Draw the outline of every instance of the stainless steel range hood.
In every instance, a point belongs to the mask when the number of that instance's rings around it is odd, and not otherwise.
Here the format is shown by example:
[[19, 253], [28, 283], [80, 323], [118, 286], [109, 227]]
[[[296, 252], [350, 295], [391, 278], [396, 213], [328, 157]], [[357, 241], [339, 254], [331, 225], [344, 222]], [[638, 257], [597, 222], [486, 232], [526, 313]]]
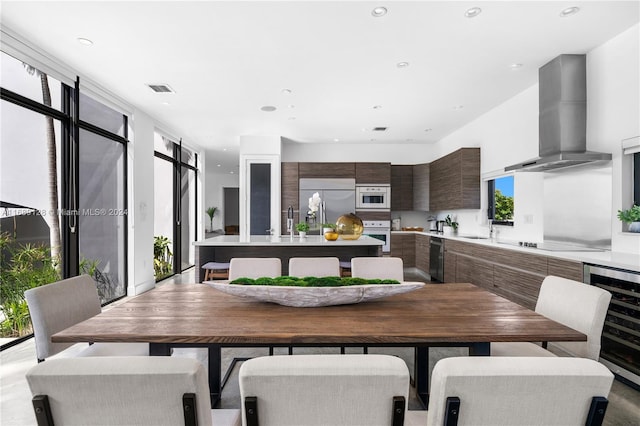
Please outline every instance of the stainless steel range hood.
[[586, 55], [563, 54], [557, 57], [539, 69], [539, 157], [506, 167], [504, 171], [516, 171], [541, 172], [555, 170], [590, 163], [600, 163], [611, 160], [612, 154], [586, 151]]

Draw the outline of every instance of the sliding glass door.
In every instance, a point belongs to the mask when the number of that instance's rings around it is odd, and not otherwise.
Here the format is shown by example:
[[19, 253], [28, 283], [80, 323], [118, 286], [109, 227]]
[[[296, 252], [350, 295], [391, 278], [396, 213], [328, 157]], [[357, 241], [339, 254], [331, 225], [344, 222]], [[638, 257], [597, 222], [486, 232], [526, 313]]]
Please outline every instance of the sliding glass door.
[[197, 155], [177, 142], [156, 132], [155, 139], [154, 182], [155, 186], [154, 197], [154, 263], [156, 280], [160, 280], [176, 273], [180, 273], [194, 265], [195, 261], [195, 251], [193, 245], [197, 237], [197, 213], [198, 209], [197, 194]]

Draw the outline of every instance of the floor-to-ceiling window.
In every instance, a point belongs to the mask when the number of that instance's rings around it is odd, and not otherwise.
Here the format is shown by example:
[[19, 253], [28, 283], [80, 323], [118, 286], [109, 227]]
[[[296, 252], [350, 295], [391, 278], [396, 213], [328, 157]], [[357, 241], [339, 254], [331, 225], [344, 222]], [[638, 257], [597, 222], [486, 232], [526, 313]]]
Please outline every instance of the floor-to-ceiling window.
[[177, 142], [156, 132], [154, 143], [155, 150], [154, 177], [154, 265], [156, 280], [162, 279], [175, 273], [179, 273], [193, 266], [195, 261], [195, 253], [193, 245], [197, 235], [197, 213], [198, 209], [197, 194], [197, 155]]
[[[24, 290], [85, 272], [93, 276], [103, 303], [107, 303], [126, 294], [126, 229], [127, 217], [126, 194], [126, 171], [127, 119], [126, 115], [80, 93], [78, 82], [72, 87], [3, 52], [0, 61], [0, 208], [0, 279], [0, 337], [17, 338], [31, 334], [30, 318], [24, 297]], [[3, 341], [3, 348], [11, 344]]]
[[78, 190], [80, 212], [78, 225], [79, 229], [80, 272], [91, 273], [96, 281], [99, 295], [103, 303], [119, 298], [126, 294], [126, 260], [124, 242], [126, 238], [127, 221], [126, 186], [126, 150], [127, 116], [104, 105], [87, 96], [80, 95], [79, 161]]

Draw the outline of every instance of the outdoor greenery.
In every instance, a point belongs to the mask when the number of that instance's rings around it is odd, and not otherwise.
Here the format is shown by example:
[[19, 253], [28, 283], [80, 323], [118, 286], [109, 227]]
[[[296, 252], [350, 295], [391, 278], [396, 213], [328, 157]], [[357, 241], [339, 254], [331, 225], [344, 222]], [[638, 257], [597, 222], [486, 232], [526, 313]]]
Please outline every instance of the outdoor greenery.
[[626, 223], [639, 222], [640, 220], [640, 205], [633, 205], [630, 209], [626, 210], [618, 210], [618, 214], [617, 216], [621, 221]]
[[26, 290], [60, 280], [57, 257], [52, 258], [49, 247], [43, 245], [21, 244], [16, 244], [15, 240], [9, 233], [1, 233], [0, 238], [1, 261], [0, 266], [0, 311], [3, 317], [0, 323], [0, 337], [17, 337], [30, 334], [31, 330], [30, 316], [24, 294]]
[[383, 284], [399, 284], [399, 281], [387, 279], [368, 279], [353, 277], [303, 277], [303, 278], [288, 276], [281, 276], [272, 278], [267, 277], [263, 277], [255, 279], [242, 277], [231, 281], [231, 284], [252, 285], [285, 286], [314, 287], [334, 287], [360, 285]]
[[172, 274], [173, 270], [172, 254], [171, 247], [171, 242], [168, 237], [162, 236], [154, 236], [154, 273], [156, 280], [158, 280]]
[[496, 189], [494, 197], [495, 203], [495, 207], [494, 220], [500, 221], [513, 220], [514, 204], [514, 198], [512, 197], [503, 195], [501, 191]]

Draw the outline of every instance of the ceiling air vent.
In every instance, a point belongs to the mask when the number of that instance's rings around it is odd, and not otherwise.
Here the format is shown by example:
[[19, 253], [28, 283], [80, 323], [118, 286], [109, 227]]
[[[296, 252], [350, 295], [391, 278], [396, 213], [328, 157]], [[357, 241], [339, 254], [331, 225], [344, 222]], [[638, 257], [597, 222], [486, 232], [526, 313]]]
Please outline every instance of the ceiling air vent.
[[157, 93], [175, 93], [174, 91], [169, 85], [165, 84], [147, 84], [147, 86]]
[[387, 130], [387, 127], [374, 127], [372, 130], [374, 131], [383, 132]]

